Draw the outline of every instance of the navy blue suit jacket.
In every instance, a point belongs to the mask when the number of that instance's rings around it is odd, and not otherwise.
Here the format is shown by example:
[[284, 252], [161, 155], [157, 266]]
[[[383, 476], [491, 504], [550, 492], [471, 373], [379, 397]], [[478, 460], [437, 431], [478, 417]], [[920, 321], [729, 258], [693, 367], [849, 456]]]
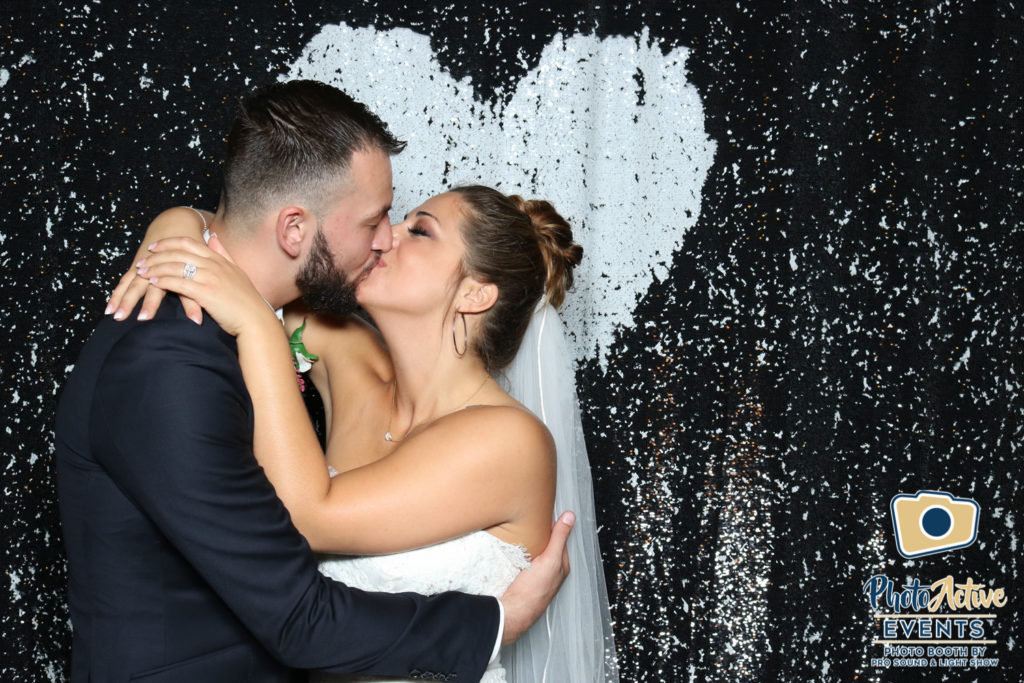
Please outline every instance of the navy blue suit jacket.
[[57, 415], [56, 452], [61, 516], [69, 566], [69, 599], [73, 624], [72, 681], [282, 682], [299, 676], [293, 669], [319, 669], [465, 681], [479, 680], [490, 655], [498, 629], [498, 606], [493, 598], [451, 593], [433, 597], [371, 593], [349, 588], [319, 575], [313, 556], [252, 454], [253, 411], [238, 364], [235, 341], [206, 316], [201, 328], [185, 318], [177, 298], [169, 295], [152, 322], [103, 320], [87, 344], [63, 391]]

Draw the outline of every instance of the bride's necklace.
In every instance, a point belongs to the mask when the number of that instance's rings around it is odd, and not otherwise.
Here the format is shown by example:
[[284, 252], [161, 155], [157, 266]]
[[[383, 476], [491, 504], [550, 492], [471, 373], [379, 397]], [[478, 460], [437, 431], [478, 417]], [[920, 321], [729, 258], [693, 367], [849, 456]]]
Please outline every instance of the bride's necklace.
[[431, 423], [466, 406], [469, 402], [483, 387], [490, 378], [490, 374], [486, 374], [483, 380], [479, 385], [463, 402], [453, 409], [442, 414], [426, 422], [410, 426], [406, 433], [401, 439], [393, 437], [390, 429], [396, 406], [397, 396], [397, 376], [394, 381], [393, 394], [386, 431], [384, 437], [385, 441], [396, 443], [403, 441], [415, 428], [422, 425]]

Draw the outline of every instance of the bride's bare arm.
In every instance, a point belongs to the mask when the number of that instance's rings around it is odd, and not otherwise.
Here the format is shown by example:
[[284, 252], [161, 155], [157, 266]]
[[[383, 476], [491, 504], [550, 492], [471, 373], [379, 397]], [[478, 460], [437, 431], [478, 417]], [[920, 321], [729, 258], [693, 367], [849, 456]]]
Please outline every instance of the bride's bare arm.
[[[278, 438], [283, 431], [263, 432], [257, 443], [257, 455], [286, 502], [295, 523], [316, 550], [362, 554], [386, 553], [424, 546], [481, 529], [501, 526], [536, 555], [543, 548], [549, 531], [554, 479], [554, 451], [548, 432], [534, 416], [518, 408], [490, 406], [467, 409], [439, 420], [383, 458], [356, 458], [373, 461], [329, 479], [319, 448], [315, 468], [292, 470], [286, 442], [282, 439], [275, 445], [261, 440]], [[341, 395], [359, 406], [333, 405], [327, 411], [365, 410], [360, 392], [367, 382], [387, 380], [391, 367], [374, 330], [358, 320], [330, 321], [302, 312], [285, 314], [290, 329], [304, 322], [309, 351], [321, 357], [310, 372], [326, 402]], [[344, 441], [346, 434], [332, 434], [332, 439]], [[323, 497], [308, 496], [310, 489]]]
[[[309, 532], [323, 543], [339, 541], [361, 553], [381, 553], [431, 544], [480, 529], [506, 527], [534, 554], [545, 547], [553, 502], [554, 452], [547, 430], [531, 415], [512, 406], [480, 406], [467, 408], [440, 419], [386, 457], [335, 477], [325, 499], [326, 505], [309, 518]], [[340, 538], [335, 530], [339, 526], [345, 530]], [[375, 533], [363, 533], [362, 529], [375, 528]]]
[[207, 247], [173, 240], [157, 245], [148, 276], [156, 278], [157, 285], [198, 300], [226, 331], [238, 336], [239, 358], [255, 411], [255, 448], [257, 457], [297, 526], [315, 550], [361, 554], [385, 553], [424, 546], [474, 531], [528, 519], [528, 528], [541, 530], [525, 540], [530, 551], [543, 550], [549, 529], [554, 477], [554, 452], [549, 433], [535, 417], [518, 408], [493, 406], [468, 408], [438, 420], [385, 458], [330, 479], [321, 449], [301, 399], [284, 330], [240, 270], [224, 259], [202, 261], [195, 281], [180, 278], [183, 262], [209, 256]]

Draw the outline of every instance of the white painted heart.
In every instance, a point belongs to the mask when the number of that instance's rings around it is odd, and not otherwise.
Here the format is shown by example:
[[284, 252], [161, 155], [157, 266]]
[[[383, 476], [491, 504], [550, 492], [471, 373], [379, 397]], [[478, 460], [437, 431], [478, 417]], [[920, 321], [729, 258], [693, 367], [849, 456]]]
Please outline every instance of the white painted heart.
[[[664, 55], [645, 33], [638, 37], [555, 36], [542, 52], [538, 65], [505, 91], [507, 103], [498, 110], [478, 97], [469, 78], [456, 81], [440, 67], [427, 37], [406, 29], [353, 28], [343, 24], [325, 26], [307, 45], [285, 78], [312, 78], [338, 86], [374, 110], [409, 147], [395, 160], [396, 216], [401, 215], [448, 184], [481, 183], [526, 196], [549, 199], [573, 226], [576, 239], [585, 249], [584, 261], [576, 271], [576, 287], [561, 310], [579, 361], [597, 354], [604, 367], [616, 328], [634, 326], [633, 308], [655, 279], [663, 279], [686, 231], [696, 223], [700, 210], [702, 185], [713, 160], [715, 145], [704, 132], [704, 111], [696, 88], [686, 80], [685, 61], [689, 50], [679, 47]], [[488, 49], [476, 44], [466, 49]]]

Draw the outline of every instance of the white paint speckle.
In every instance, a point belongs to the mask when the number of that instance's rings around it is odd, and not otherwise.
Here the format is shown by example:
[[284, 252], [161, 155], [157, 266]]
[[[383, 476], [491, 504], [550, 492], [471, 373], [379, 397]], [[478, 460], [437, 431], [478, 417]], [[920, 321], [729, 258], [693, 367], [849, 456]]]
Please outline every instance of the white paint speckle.
[[966, 368], [968, 361], [970, 357], [970, 349], [969, 347], [964, 350], [962, 355], [954, 365], [953, 370], [958, 370], [962, 367]]
[[13, 603], [21, 600], [22, 596], [17, 586], [20, 584], [20, 575], [14, 570], [7, 572], [10, 580], [10, 592], [11, 602]]

